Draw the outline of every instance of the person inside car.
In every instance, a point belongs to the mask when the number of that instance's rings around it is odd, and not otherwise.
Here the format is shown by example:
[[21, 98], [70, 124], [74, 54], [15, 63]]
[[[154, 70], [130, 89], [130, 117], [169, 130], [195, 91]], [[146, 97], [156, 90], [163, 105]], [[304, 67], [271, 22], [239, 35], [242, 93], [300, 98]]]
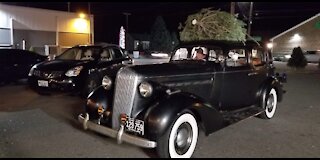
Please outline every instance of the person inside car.
[[206, 57], [206, 56], [203, 51], [204, 50], [200, 48], [196, 50], [196, 55], [194, 59], [197, 60], [207, 60], [205, 59]]

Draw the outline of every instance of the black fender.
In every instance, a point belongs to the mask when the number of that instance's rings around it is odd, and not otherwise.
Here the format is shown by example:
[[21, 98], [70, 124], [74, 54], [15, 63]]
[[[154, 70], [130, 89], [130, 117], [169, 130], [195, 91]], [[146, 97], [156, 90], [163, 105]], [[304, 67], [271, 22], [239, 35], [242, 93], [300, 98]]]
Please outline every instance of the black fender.
[[85, 111], [90, 115], [90, 119], [97, 119], [99, 116], [97, 111], [99, 106], [101, 106], [104, 110], [105, 111], [110, 111], [112, 108], [111, 102], [112, 94], [108, 94], [108, 93], [112, 93], [112, 90], [107, 90], [101, 85], [98, 87], [92, 92], [88, 95], [87, 100], [85, 104]]
[[200, 128], [204, 129], [206, 135], [207, 135], [223, 127], [223, 119], [220, 113], [214, 108], [207, 104], [200, 98], [189, 93], [182, 92], [178, 92], [167, 96], [156, 103], [150, 107], [144, 112], [142, 113], [145, 121], [147, 137], [152, 140], [156, 140], [156, 138], [163, 135], [169, 128], [175, 119], [181, 114], [185, 112], [189, 112], [193, 114], [197, 120]]
[[258, 106], [261, 107], [265, 106], [266, 102], [266, 97], [273, 87], [276, 90], [277, 94], [277, 98], [278, 102], [281, 102], [283, 98], [283, 91], [281, 82], [276, 78], [272, 77], [271, 77], [265, 81], [259, 91], [257, 96], [259, 97], [258, 100]]

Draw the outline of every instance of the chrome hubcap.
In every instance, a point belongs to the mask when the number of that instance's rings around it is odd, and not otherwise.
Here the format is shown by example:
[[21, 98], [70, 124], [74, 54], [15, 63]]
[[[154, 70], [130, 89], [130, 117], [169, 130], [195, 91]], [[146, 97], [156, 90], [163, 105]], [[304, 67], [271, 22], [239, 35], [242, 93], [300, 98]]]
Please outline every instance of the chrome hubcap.
[[175, 141], [175, 146], [177, 153], [181, 155], [187, 152], [191, 144], [192, 140], [192, 129], [189, 123], [183, 123], [178, 129], [176, 134]]
[[267, 104], [266, 108], [267, 106], [267, 111], [270, 112], [272, 111], [274, 104], [274, 96], [273, 95], [269, 95], [268, 102], [267, 100]]

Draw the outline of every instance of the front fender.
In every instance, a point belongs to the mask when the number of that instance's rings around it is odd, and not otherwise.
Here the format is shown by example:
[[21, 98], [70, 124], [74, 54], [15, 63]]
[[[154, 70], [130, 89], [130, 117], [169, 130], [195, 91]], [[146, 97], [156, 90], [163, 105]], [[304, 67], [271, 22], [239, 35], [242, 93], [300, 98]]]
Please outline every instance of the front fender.
[[154, 104], [153, 106], [149, 108], [143, 113], [145, 118], [146, 126], [146, 130], [148, 134], [148, 138], [155, 141], [158, 137], [163, 135], [169, 128], [179, 115], [185, 112], [191, 112], [195, 117], [200, 125], [204, 130], [207, 135], [212, 132], [223, 127], [223, 121], [222, 117], [216, 109], [207, 104], [200, 98], [188, 93], [180, 92], [168, 96]]
[[99, 117], [98, 112], [98, 110], [97, 112], [99, 106], [103, 107], [104, 111], [108, 111], [111, 110], [111, 97], [112, 95], [107, 93], [112, 93], [112, 90], [105, 90], [103, 86], [102, 85], [98, 87], [89, 94], [85, 105], [85, 111], [89, 114], [91, 118], [95, 119]]
[[262, 106], [266, 106], [264, 105], [266, 102], [266, 96], [271, 90], [273, 87], [276, 90], [277, 94], [277, 99], [280, 103], [282, 101], [283, 97], [283, 91], [281, 82], [277, 79], [272, 77], [269, 79], [268, 79], [260, 89], [259, 93], [258, 91], [259, 102], [260, 103], [258, 103], [260, 107]]

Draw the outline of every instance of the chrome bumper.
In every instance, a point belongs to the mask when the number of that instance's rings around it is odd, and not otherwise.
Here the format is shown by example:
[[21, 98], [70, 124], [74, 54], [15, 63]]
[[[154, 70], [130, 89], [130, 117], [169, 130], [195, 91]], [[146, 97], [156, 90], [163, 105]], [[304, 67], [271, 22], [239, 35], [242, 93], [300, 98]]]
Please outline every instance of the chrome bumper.
[[122, 142], [123, 141], [132, 144], [142, 147], [147, 148], [155, 148], [156, 146], [156, 142], [147, 140], [139, 137], [124, 133], [124, 127], [125, 126], [121, 125], [119, 131], [114, 130], [110, 128], [94, 123], [90, 121], [89, 120], [89, 115], [87, 112], [84, 117], [81, 113], [78, 117], [79, 122], [83, 125], [83, 127], [85, 130], [89, 129], [107, 136], [118, 139], [117, 140], [118, 144], [121, 144]]

